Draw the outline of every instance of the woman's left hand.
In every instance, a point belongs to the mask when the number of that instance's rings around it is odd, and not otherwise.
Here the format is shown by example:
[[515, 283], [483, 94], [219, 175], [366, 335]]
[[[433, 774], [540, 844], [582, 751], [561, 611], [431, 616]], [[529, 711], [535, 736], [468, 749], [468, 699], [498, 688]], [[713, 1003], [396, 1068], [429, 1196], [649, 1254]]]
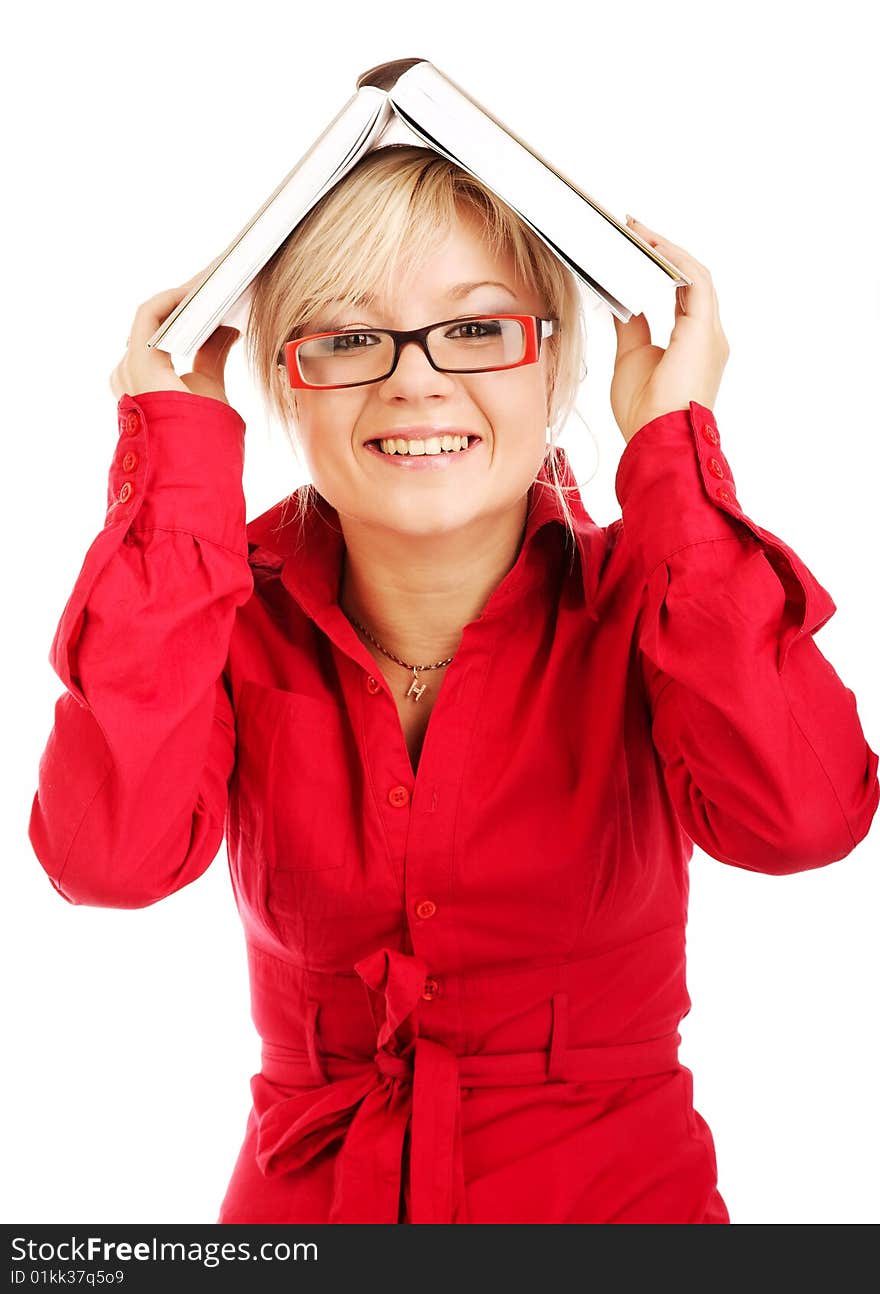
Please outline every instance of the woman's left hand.
[[682, 249], [657, 235], [629, 216], [629, 227], [692, 280], [694, 285], [676, 288], [675, 321], [667, 350], [652, 344], [649, 324], [644, 314], [633, 316], [626, 325], [612, 315], [617, 335], [617, 351], [610, 395], [613, 414], [627, 443], [640, 428], [658, 416], [679, 409], [688, 409], [691, 399], [712, 410], [730, 350], [720, 322], [718, 300], [709, 270]]

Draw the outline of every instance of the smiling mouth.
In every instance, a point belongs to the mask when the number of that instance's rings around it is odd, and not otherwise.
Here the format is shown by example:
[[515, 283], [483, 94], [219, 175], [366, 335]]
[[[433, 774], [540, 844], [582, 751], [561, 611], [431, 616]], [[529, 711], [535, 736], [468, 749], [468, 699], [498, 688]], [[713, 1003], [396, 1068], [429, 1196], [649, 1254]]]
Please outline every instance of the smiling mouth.
[[382, 437], [366, 442], [367, 447], [374, 449], [388, 457], [403, 457], [410, 458], [450, 456], [465, 453], [481, 440], [480, 436], [472, 435], [444, 433], [424, 438], [408, 438]]
[[[419, 470], [446, 469], [456, 460], [471, 460], [477, 455], [483, 439], [472, 435], [467, 435], [467, 447], [443, 449], [441, 440], [441, 448], [432, 452], [410, 453], [408, 449], [402, 452], [387, 452], [382, 450], [379, 439], [365, 442], [366, 450], [381, 459], [387, 465], [409, 471]], [[466, 437], [447, 438], [463, 442]]]

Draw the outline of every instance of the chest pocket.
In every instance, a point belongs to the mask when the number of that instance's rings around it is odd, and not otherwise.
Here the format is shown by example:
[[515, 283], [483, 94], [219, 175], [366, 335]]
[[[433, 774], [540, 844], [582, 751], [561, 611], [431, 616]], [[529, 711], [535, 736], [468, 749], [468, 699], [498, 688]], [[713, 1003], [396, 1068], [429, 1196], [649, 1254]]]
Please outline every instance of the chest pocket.
[[241, 687], [236, 713], [237, 741], [236, 787], [241, 845], [266, 870], [270, 907], [295, 901], [297, 875], [343, 868], [352, 861], [356, 844], [351, 801], [352, 791], [347, 754], [350, 740], [347, 715], [338, 705], [306, 695], [247, 681]]

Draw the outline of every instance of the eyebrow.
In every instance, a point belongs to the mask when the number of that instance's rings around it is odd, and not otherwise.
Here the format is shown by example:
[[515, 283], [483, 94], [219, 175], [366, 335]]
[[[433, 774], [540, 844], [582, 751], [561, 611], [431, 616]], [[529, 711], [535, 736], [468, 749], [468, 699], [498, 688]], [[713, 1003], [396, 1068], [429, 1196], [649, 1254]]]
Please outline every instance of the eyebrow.
[[517, 294], [503, 282], [491, 280], [485, 280], [476, 282], [463, 282], [456, 285], [446, 294], [449, 299], [459, 300], [468, 295], [473, 291], [480, 287], [487, 286], [499, 287], [513, 297]]
[[[458, 301], [462, 299], [480, 287], [491, 286], [500, 288], [516, 299], [517, 294], [506, 284], [500, 281], [492, 280], [485, 280], [481, 281], [468, 281], [459, 283], [450, 288], [445, 295], [446, 299]], [[363, 294], [357, 298], [358, 304], [366, 306], [374, 305], [375, 297], [370, 294]], [[341, 301], [341, 298], [335, 298], [326, 304], [331, 305]]]

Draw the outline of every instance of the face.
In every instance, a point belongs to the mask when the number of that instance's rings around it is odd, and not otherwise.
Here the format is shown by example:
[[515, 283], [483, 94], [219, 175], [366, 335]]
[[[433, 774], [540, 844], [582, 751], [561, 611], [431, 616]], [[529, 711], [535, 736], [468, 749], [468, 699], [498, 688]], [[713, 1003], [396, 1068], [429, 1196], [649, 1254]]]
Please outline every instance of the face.
[[[304, 452], [315, 487], [340, 512], [364, 523], [416, 536], [448, 531], [498, 516], [520, 504], [539, 469], [546, 449], [550, 356], [546, 340], [541, 345], [539, 362], [512, 369], [473, 374], [446, 373], [435, 370], [417, 344], [405, 345], [393, 373], [381, 382], [328, 391], [291, 390]], [[336, 327], [384, 327], [408, 329], [475, 314], [518, 313], [547, 317], [547, 305], [530, 286], [515, 279], [513, 257], [494, 258], [482, 244], [471, 217], [461, 216], [443, 246], [421, 265], [416, 279], [393, 300], [377, 301], [350, 314], [323, 313], [309, 325], [309, 332]], [[465, 452], [411, 458], [387, 457], [366, 443], [402, 429], [421, 428], [455, 429], [433, 433], [478, 437]], [[480, 286], [461, 298], [451, 294], [456, 284], [494, 280], [506, 286]]]

